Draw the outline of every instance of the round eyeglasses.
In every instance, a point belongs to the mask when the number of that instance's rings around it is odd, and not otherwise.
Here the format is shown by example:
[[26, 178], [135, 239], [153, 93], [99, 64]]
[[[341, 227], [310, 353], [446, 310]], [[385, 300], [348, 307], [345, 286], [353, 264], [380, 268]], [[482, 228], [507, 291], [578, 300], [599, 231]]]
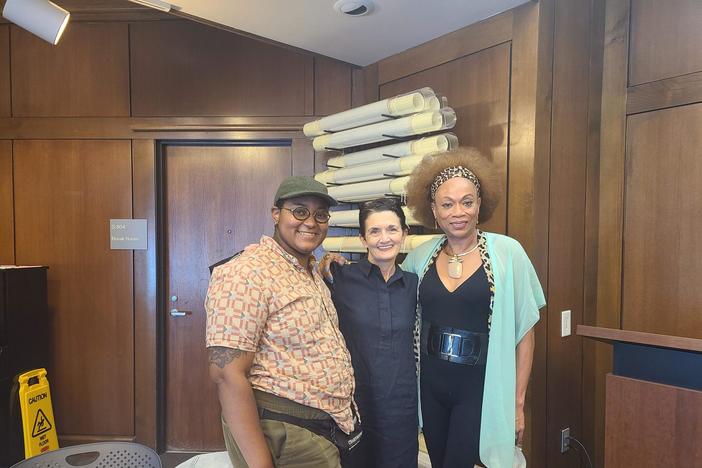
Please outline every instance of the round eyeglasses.
[[[311, 213], [309, 209], [302, 206], [300, 206], [293, 209], [283, 207], [281, 208], [291, 212], [294, 218], [300, 221], [305, 221], [310, 217]], [[319, 210], [314, 213], [313, 217], [316, 222], [321, 224], [325, 224], [329, 221], [330, 217], [330, 213], [326, 210]]]

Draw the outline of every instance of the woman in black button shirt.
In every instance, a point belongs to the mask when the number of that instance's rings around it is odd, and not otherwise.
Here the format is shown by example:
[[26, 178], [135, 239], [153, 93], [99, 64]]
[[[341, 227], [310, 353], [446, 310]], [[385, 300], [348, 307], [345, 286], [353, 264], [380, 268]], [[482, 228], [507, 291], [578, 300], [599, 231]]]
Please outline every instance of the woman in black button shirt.
[[413, 335], [416, 307], [417, 275], [403, 271], [395, 262], [408, 231], [404, 214], [397, 200], [386, 198], [364, 203], [359, 212], [360, 236], [369, 256], [356, 263], [343, 265], [331, 264], [333, 283], [330, 287], [339, 318], [339, 324], [352, 358], [356, 382], [355, 398], [358, 405], [364, 431], [362, 441], [341, 464], [345, 467], [370, 468], [409, 468], [417, 466], [418, 446], [418, 415], [416, 366], [413, 353]]

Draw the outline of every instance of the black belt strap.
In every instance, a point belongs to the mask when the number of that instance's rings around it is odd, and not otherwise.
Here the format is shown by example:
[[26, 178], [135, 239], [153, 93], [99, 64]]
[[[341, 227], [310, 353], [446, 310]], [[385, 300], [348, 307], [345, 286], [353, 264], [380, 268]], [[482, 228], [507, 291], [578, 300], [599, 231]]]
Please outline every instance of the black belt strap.
[[421, 352], [450, 362], [467, 365], [486, 365], [488, 346], [488, 334], [468, 331], [451, 327], [439, 326], [429, 322], [422, 322], [421, 342]]
[[356, 422], [356, 426], [354, 430], [351, 434], [347, 434], [340, 430], [334, 420], [330, 417], [327, 419], [305, 419], [283, 413], [275, 412], [259, 407], [258, 411], [260, 419], [274, 420], [291, 424], [308, 430], [328, 440], [333, 444], [341, 451], [351, 451], [360, 441], [363, 433], [359, 423]]

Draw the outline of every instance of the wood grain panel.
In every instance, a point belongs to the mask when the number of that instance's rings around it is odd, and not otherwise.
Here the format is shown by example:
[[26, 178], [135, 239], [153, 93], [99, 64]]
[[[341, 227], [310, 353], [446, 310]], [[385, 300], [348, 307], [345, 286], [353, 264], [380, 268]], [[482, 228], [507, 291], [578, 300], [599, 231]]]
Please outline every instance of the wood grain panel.
[[[597, 289], [599, 202], [600, 140], [602, 96], [602, 80], [604, 49], [605, 1], [598, 0], [593, 2], [591, 26], [589, 88], [589, 130], [587, 154], [585, 225], [584, 298], [582, 324], [592, 324], [597, 322]], [[611, 348], [590, 340], [582, 340], [583, 355], [582, 426], [582, 443], [588, 448], [596, 466], [603, 466], [604, 440], [604, 373], [600, 376], [598, 372], [598, 357], [601, 352], [610, 352]], [[609, 366], [612, 360], [606, 360], [603, 365]]]
[[368, 66], [362, 69], [354, 68], [352, 75], [352, 107], [355, 107], [374, 102], [378, 100], [378, 68], [377, 63]]
[[17, 262], [49, 265], [48, 292], [51, 320], [50, 325], [51, 375], [53, 406], [61, 435], [93, 436], [134, 436], [134, 343], [132, 251], [109, 249], [109, 218], [131, 218], [131, 150], [129, 141], [65, 141], [16, 141], [14, 145]]
[[9, 117], [11, 114], [10, 61], [10, 25], [0, 25], [0, 117]]
[[[507, 187], [507, 135], [509, 99], [510, 53], [509, 44], [502, 44], [431, 69], [419, 72], [380, 87], [380, 97], [383, 98], [426, 86], [430, 86], [447, 96], [449, 104], [457, 113], [457, 124], [453, 130], [462, 145], [473, 146], [492, 158], [498, 168], [502, 181], [502, 187]], [[504, 197], [491, 220], [481, 225], [485, 230], [504, 233], [507, 229], [506, 220], [506, 203]]]
[[134, 374], [135, 392], [134, 396], [135, 414], [135, 440], [156, 450], [157, 438], [157, 324], [157, 283], [156, 242], [155, 161], [155, 142], [151, 140], [134, 140], [132, 144], [133, 213], [134, 219], [146, 219], [148, 232], [147, 243], [147, 250], [134, 251], [134, 346], [135, 364]]
[[702, 102], [702, 72], [697, 72], [686, 75], [644, 84], [628, 88], [627, 99], [627, 114], [633, 114], [670, 107], [700, 102]]
[[512, 10], [494, 16], [478, 23], [445, 35], [421, 45], [382, 60], [378, 62], [378, 80], [380, 85], [405, 77], [419, 70], [423, 70], [437, 66], [511, 40], [513, 23]]
[[[509, 141], [509, 188], [506, 194], [508, 234], [521, 242], [535, 266], [545, 293], [547, 293], [548, 244], [549, 148], [542, 146], [550, 141], [550, 67], [553, 47], [551, 34], [545, 33], [552, 30], [553, 2], [543, 0], [538, 3], [530, 2], [514, 10], [511, 70], [511, 101]], [[546, 466], [546, 448], [547, 402], [546, 396], [547, 368], [547, 346], [548, 312], [542, 308], [541, 319], [535, 329], [536, 344], [531, 378], [525, 407], [526, 425], [524, 440], [524, 452], [531, 466]], [[541, 80], [538, 80], [538, 67], [542, 67]]]
[[699, 182], [702, 176], [702, 136], [699, 131], [702, 126], [702, 103], [633, 116], [628, 119], [624, 246], [623, 296], [622, 317], [623, 328], [661, 334], [702, 338], [702, 316], [699, 312], [702, 301], [702, 289], [698, 286], [702, 271], [702, 247], [699, 241], [702, 228], [702, 190]]
[[14, 200], [12, 148], [12, 142], [8, 140], [0, 140], [0, 264], [15, 264], [15, 250], [14, 219]]
[[[624, 200], [624, 179], [626, 123], [626, 98], [629, 49], [629, 14], [630, 0], [608, 0], [605, 4], [605, 19], [601, 111], [599, 169], [597, 176], [597, 223], [596, 304], [594, 325], [612, 328], [621, 328], [621, 289]], [[612, 368], [612, 354], [610, 345], [595, 344], [593, 357], [594, 363], [594, 422], [595, 458], [596, 466], [604, 466], [604, 410], [605, 376]]]
[[[317, 156], [312, 145], [312, 140], [305, 138], [297, 138], [292, 140], [292, 175], [312, 175], [321, 170], [316, 168], [315, 167]], [[324, 171], [326, 168], [320, 169]]]
[[314, 62], [314, 113], [319, 116], [328, 115], [346, 110], [351, 107], [352, 84], [352, 67], [348, 64], [331, 59], [320, 57], [315, 57]]
[[702, 459], [702, 444], [698, 444], [702, 437], [702, 392], [672, 386], [616, 376], [609, 374], [607, 380], [605, 463], [608, 468], [655, 468], [667, 466], [679, 468], [698, 468]]
[[702, 38], [702, 3], [697, 0], [668, 0], [663, 2], [655, 0], [632, 0], [631, 5], [631, 44], [629, 66], [629, 86], [679, 76], [685, 74], [702, 71], [702, 49], [698, 46]]
[[[589, 76], [589, 54], [591, 2], [555, 2], [553, 90], [549, 219], [548, 322], [559, 324], [561, 311], [570, 309], [572, 324], [582, 323], [583, 307], [586, 160], [588, 135], [588, 85], [582, 79]], [[562, 427], [569, 427], [576, 435], [581, 429], [581, 408], [572, 402], [582, 400], [582, 341], [574, 337], [562, 339], [558, 325], [548, 329], [548, 353], [547, 390], [549, 395], [556, 395], [564, 388], [568, 388], [568, 398], [549, 399], [547, 433], [547, 466], [579, 467], [579, 460], [569, 454], [561, 454], [558, 436]]]
[[14, 116], [129, 116], [129, 70], [128, 25], [124, 23], [76, 23], [69, 26], [58, 45], [54, 46], [15, 26], [11, 26], [12, 104]]
[[311, 79], [312, 57], [290, 51], [209, 27], [185, 21], [132, 24], [130, 28], [132, 67], [132, 111], [134, 116], [157, 116], [198, 115], [202, 116], [233, 115], [305, 115], [313, 100]]

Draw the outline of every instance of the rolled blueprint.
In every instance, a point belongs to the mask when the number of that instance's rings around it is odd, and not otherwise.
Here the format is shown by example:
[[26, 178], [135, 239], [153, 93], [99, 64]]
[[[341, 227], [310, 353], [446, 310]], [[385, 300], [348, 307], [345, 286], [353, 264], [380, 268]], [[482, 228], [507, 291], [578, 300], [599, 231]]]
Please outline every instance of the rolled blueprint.
[[450, 108], [446, 108], [436, 111], [428, 111], [397, 119], [364, 126], [331, 134], [319, 136], [313, 139], [313, 146], [316, 151], [322, 151], [326, 149], [338, 149], [367, 144], [390, 139], [394, 137], [404, 137], [443, 130], [451, 128], [455, 125], [456, 119], [455, 112]]
[[353, 166], [336, 170], [329, 170], [319, 173], [314, 176], [316, 180], [327, 185], [334, 184], [342, 184], [374, 180], [385, 178], [388, 176], [400, 176], [409, 175], [416, 165], [420, 163], [424, 157], [423, 155], [413, 155], [395, 159], [391, 158], [378, 162]]
[[[330, 212], [331, 216], [329, 223], [330, 226], [345, 227], [352, 227], [359, 228], [359, 210], [340, 210]], [[412, 215], [410, 211], [407, 207], [402, 207], [402, 209], [405, 214], [407, 224], [411, 226], [417, 226], [421, 225]]]
[[340, 168], [362, 164], [376, 162], [387, 159], [389, 155], [393, 157], [401, 157], [413, 155], [424, 155], [432, 153], [449, 151], [458, 147], [458, 138], [452, 133], [446, 133], [388, 145], [331, 158], [327, 162], [327, 166], [331, 168]]
[[431, 88], [426, 87], [421, 89], [331, 115], [304, 125], [303, 132], [307, 137], [315, 137], [330, 132], [336, 132], [384, 121], [389, 120], [393, 118], [430, 110], [439, 110], [442, 105], [442, 98], [436, 95]]
[[[325, 250], [335, 252], [343, 252], [356, 253], [365, 252], [366, 250], [359, 237], [355, 236], [353, 237], [327, 237], [323, 242], [322, 246]], [[401, 249], [401, 253], [406, 253], [414, 249], [423, 243], [428, 241], [437, 237], [437, 235], [408, 235]]]
[[373, 181], [329, 187], [328, 189], [329, 195], [342, 202], [352, 202], [363, 201], [381, 197], [388, 195], [404, 195], [406, 185], [410, 177], [401, 177], [399, 178], [385, 179]]

